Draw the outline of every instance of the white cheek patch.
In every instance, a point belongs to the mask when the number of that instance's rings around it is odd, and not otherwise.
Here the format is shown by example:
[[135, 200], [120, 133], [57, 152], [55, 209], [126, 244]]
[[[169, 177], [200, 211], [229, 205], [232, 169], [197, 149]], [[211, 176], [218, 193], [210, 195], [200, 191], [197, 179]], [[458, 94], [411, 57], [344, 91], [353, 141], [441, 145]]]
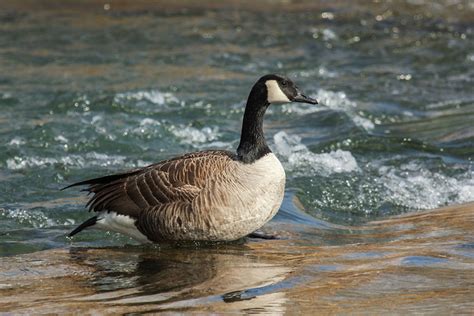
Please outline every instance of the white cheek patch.
[[270, 103], [286, 103], [291, 102], [285, 94], [280, 88], [276, 80], [268, 80], [265, 82], [267, 89], [267, 101]]

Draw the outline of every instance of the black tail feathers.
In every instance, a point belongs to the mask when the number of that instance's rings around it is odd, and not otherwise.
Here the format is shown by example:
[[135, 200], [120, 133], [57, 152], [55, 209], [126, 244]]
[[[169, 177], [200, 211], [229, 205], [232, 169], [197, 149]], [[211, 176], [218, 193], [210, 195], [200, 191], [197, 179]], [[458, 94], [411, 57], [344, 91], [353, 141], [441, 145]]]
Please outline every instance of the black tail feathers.
[[71, 237], [82, 231], [84, 229], [91, 226], [95, 225], [97, 221], [98, 217], [97, 216], [93, 216], [95, 217], [90, 218], [81, 224], [70, 233], [69, 232], [68, 237]]

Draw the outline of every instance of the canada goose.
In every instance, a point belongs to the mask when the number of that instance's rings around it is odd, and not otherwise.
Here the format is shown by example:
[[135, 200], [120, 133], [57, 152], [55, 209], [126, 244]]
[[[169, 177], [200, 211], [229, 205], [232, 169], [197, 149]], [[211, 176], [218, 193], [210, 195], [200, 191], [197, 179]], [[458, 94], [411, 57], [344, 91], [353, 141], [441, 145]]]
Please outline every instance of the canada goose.
[[283, 200], [285, 181], [285, 172], [280, 162], [268, 147], [263, 134], [263, 117], [270, 103], [300, 102], [317, 104], [316, 100], [302, 94], [291, 80], [275, 74], [269, 74], [260, 78], [250, 91], [244, 113], [240, 142], [236, 153], [222, 150], [212, 150], [190, 153], [141, 168], [118, 174], [82, 181], [68, 186], [63, 189], [74, 186], [87, 185], [86, 191], [93, 194], [86, 206], [98, 214], [80, 225], [69, 234], [70, 237], [88, 227], [114, 231], [127, 235], [141, 242], [178, 241], [198, 240], [203, 241], [229, 241], [241, 238], [260, 228], [276, 214]]

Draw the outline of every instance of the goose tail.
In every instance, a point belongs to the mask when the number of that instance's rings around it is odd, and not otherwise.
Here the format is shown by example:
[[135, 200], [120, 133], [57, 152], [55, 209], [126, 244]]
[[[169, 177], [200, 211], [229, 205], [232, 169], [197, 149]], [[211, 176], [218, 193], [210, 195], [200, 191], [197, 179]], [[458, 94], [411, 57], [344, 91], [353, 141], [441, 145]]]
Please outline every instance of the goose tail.
[[92, 217], [87, 220], [74, 229], [71, 233], [68, 234], [68, 237], [71, 237], [75, 235], [85, 229], [96, 224], [98, 218], [99, 217], [95, 216], [93, 217]]
[[85, 185], [89, 185], [89, 188], [84, 189], [83, 191], [89, 191], [94, 192], [94, 189], [101, 186], [101, 185], [105, 185], [112, 182], [134, 175], [142, 171], [142, 169], [136, 169], [128, 172], [110, 175], [97, 178], [90, 179], [83, 181], [74, 183], [60, 189], [62, 191], [72, 187]]

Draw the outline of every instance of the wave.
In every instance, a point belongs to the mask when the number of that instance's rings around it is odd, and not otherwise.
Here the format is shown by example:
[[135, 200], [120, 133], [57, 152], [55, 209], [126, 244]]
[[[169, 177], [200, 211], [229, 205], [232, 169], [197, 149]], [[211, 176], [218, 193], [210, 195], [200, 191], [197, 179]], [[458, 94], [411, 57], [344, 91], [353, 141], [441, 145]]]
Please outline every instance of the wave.
[[323, 153], [317, 154], [312, 152], [301, 142], [301, 138], [296, 135], [288, 135], [285, 131], [281, 131], [277, 133], [273, 137], [277, 153], [282, 159], [287, 170], [294, 172], [297, 174], [316, 174], [326, 176], [335, 173], [354, 172], [360, 170], [355, 159], [349, 151], [340, 150], [332, 151], [328, 153]]
[[31, 227], [36, 228], [43, 228], [56, 226], [61, 225], [72, 225], [77, 222], [73, 219], [64, 219], [60, 221], [57, 220], [48, 216], [43, 212], [39, 210], [18, 208], [0, 208], [0, 219], [7, 220], [13, 220], [19, 224], [23, 226]]
[[321, 89], [315, 94], [310, 95], [317, 100], [321, 106], [317, 106], [301, 103], [283, 104], [283, 111], [287, 113], [294, 113], [300, 115], [306, 115], [317, 112], [322, 111], [326, 108], [346, 113], [356, 126], [360, 127], [367, 131], [374, 129], [375, 125], [371, 120], [362, 116], [357, 113], [357, 102], [350, 100], [344, 92], [337, 92]]
[[378, 182], [383, 184], [383, 199], [397, 205], [412, 209], [430, 209], [451, 203], [461, 203], [474, 201], [474, 173], [469, 171], [456, 177], [447, 175], [440, 172], [429, 170], [418, 162], [414, 161], [395, 167], [380, 166], [378, 170]]
[[141, 160], [129, 161], [127, 157], [119, 155], [110, 155], [94, 152], [90, 152], [83, 155], [74, 154], [60, 157], [41, 157], [37, 156], [25, 157], [16, 156], [6, 160], [6, 167], [11, 170], [19, 170], [31, 168], [43, 168], [51, 166], [70, 166], [83, 168], [86, 167], [93, 167], [97, 166], [104, 167], [116, 166], [135, 167], [145, 166], [150, 163]]
[[167, 92], [162, 92], [158, 90], [151, 90], [147, 91], [140, 91], [119, 93], [114, 96], [114, 102], [120, 103], [130, 101], [134, 101], [137, 105], [141, 105], [144, 103], [151, 103], [157, 105], [165, 105], [169, 103], [177, 103], [179, 102], [178, 98], [171, 93]]

